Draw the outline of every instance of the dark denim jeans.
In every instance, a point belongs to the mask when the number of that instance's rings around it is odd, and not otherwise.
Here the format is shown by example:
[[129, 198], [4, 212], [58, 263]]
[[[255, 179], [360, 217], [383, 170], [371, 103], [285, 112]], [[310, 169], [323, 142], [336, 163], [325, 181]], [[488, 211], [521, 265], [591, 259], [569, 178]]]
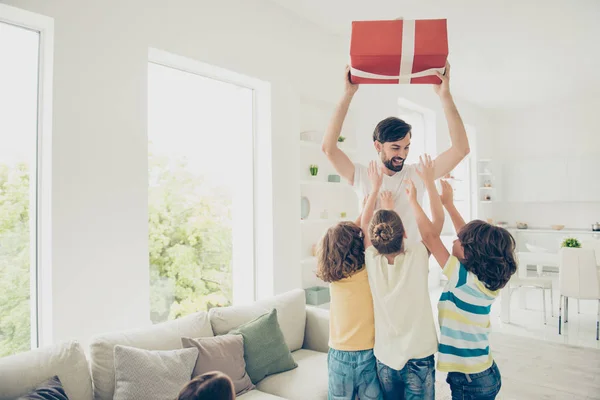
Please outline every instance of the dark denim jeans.
[[501, 387], [501, 377], [500, 372], [495, 362], [492, 366], [486, 370], [482, 372], [474, 374], [466, 374], [454, 372], [449, 372], [446, 381], [450, 385], [452, 393], [452, 400], [494, 400], [499, 392]]
[[401, 370], [395, 370], [378, 361], [377, 366], [378, 373], [385, 400], [414, 400], [419, 399], [434, 400], [435, 396], [435, 365], [434, 354], [425, 358], [409, 360]]
[[342, 351], [330, 349], [328, 355], [328, 364], [329, 386], [328, 400], [354, 400], [357, 395], [360, 400], [383, 400], [376, 367], [376, 359], [372, 350], [356, 351]]

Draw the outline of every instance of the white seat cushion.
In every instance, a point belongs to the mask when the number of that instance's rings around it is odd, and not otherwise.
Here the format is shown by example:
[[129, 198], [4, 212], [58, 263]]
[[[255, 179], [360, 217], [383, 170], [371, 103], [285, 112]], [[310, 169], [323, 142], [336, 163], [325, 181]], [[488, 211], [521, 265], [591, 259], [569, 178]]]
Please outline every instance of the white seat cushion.
[[249, 400], [289, 400], [284, 398], [267, 393], [254, 389], [240, 396], [236, 397], [236, 399]]
[[292, 353], [293, 358], [298, 364], [298, 368], [279, 374], [268, 376], [257, 384], [257, 388], [261, 391], [291, 400], [307, 400], [305, 399], [317, 400], [321, 399], [326, 400], [328, 393], [328, 378], [327, 353], [323, 353], [310, 350], [301, 349]]
[[88, 364], [83, 349], [80, 344], [74, 341], [70, 341], [29, 351], [0, 359], [0, 400], [14, 399], [28, 393], [45, 380], [56, 375], [60, 379], [66, 394], [70, 399], [93, 400], [92, 385]]
[[301, 289], [297, 289], [266, 299], [258, 301], [250, 305], [212, 308], [209, 313], [213, 331], [217, 335], [225, 334], [234, 329], [268, 312], [273, 308], [277, 309], [277, 314], [278, 322], [290, 351], [294, 351], [302, 348], [306, 321], [306, 309], [305, 292]]
[[95, 397], [96, 400], [112, 400], [114, 395], [115, 383], [114, 358], [114, 349], [116, 345], [120, 345], [149, 350], [173, 350], [182, 348], [181, 337], [187, 337], [194, 338], [214, 336], [208, 317], [207, 312], [199, 312], [185, 317], [159, 324], [143, 329], [107, 334], [93, 338], [90, 347], [91, 366]]

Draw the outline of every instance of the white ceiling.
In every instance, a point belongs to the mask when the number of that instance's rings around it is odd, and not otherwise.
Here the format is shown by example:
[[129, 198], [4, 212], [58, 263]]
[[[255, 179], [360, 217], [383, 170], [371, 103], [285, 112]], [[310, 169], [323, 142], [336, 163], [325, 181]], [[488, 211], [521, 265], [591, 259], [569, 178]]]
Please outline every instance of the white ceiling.
[[452, 90], [454, 94], [483, 107], [518, 108], [575, 99], [600, 94], [600, 0], [417, 0], [289, 0], [272, 0], [273, 2], [294, 12], [335, 34], [349, 41], [351, 20], [393, 19], [401, 16], [407, 19], [448, 18], [450, 60], [452, 66]]

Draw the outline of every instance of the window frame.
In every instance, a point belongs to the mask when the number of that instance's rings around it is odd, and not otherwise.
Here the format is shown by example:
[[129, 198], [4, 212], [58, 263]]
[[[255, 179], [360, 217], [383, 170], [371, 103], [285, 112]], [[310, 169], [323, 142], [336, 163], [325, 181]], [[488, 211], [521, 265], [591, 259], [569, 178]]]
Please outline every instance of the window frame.
[[35, 31], [39, 34], [37, 117], [36, 147], [34, 156], [35, 168], [31, 171], [30, 190], [30, 202], [34, 218], [30, 217], [31, 251], [30, 263], [31, 319], [31, 349], [53, 344], [52, 310], [52, 202], [52, 117], [54, 22], [53, 18], [0, 3], [0, 22]]
[[423, 107], [404, 98], [398, 98], [398, 115], [402, 115], [407, 113], [414, 114], [418, 114], [421, 116], [423, 124], [423, 129], [424, 151], [433, 157], [437, 156], [437, 149], [436, 147], [437, 143], [436, 116], [434, 111], [425, 107]]
[[[253, 90], [253, 147], [252, 151], [253, 179], [253, 264], [251, 270], [246, 270], [244, 266], [232, 263], [233, 295], [232, 303], [235, 305], [251, 303], [256, 300], [263, 287], [267, 286], [272, 281], [273, 267], [273, 210], [272, 187], [271, 124], [271, 88], [270, 83], [209, 64], [154, 48], [148, 48], [148, 64], [152, 63], [247, 88]], [[252, 280], [252, 286], [248, 286], [248, 279]]]

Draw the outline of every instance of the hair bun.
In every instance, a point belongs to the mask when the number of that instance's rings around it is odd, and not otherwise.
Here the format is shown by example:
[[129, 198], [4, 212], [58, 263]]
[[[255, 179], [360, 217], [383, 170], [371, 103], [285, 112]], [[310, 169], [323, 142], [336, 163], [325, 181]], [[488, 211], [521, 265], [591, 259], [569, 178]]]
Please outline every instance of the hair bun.
[[377, 241], [384, 242], [389, 242], [393, 237], [393, 229], [389, 224], [385, 223], [379, 223], [373, 227], [372, 234], [373, 238], [372, 239]]

